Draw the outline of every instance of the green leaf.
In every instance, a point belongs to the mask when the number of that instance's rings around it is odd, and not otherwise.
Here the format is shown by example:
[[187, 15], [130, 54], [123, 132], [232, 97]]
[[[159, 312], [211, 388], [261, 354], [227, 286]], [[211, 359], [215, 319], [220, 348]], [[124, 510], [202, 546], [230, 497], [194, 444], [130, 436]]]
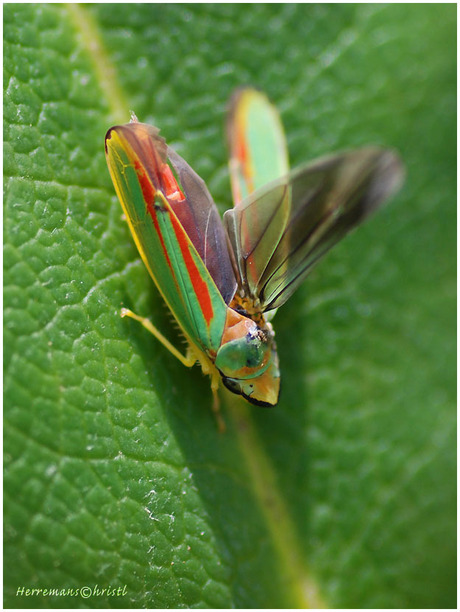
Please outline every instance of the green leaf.
[[[5, 520], [5, 607], [337, 607], [440, 608], [456, 606], [455, 473], [456, 9], [455, 5], [169, 4], [7, 4], [4, 8], [4, 94], [5, 248], [4, 252]], [[114, 195], [103, 155], [104, 132], [115, 122], [127, 122], [131, 108], [141, 120], [154, 123], [205, 180], [222, 209], [231, 206], [223, 131], [226, 102], [234, 87], [249, 83], [264, 89], [283, 113], [293, 166], [333, 150], [373, 143], [398, 148], [407, 167], [406, 187], [383, 212], [335, 249], [275, 319], [283, 379], [280, 405], [268, 412], [222, 392], [227, 432], [220, 436], [212, 415], [210, 386], [197, 367], [187, 371], [135, 322], [119, 318], [122, 305], [149, 316], [165, 334], [180, 343], [158, 295], [140, 261]]]

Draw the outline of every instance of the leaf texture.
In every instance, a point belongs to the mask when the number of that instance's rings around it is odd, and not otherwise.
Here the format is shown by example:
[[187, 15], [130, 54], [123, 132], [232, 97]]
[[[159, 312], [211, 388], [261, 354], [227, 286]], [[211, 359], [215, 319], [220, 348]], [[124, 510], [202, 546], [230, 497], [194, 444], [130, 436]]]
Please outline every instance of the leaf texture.
[[[455, 384], [456, 7], [452, 5], [168, 4], [8, 4], [4, 6], [4, 429], [5, 607], [285, 608], [289, 607], [444, 608], [456, 606]], [[307, 282], [277, 314], [275, 322], [282, 374], [281, 404], [273, 411], [259, 411], [223, 394], [227, 433], [220, 437], [212, 416], [210, 386], [198, 369], [186, 370], [134, 322], [118, 318], [122, 305], [148, 317], [180, 346], [165, 310], [137, 254], [113, 191], [104, 158], [103, 139], [109, 125], [128, 121], [131, 108], [141, 120], [159, 126], [166, 139], [206, 182], [221, 211], [231, 206], [224, 138], [225, 103], [235, 87], [248, 83], [262, 88], [280, 109], [288, 138], [291, 167], [336, 150], [373, 144], [398, 149], [409, 172], [405, 188], [392, 204], [328, 255]], [[89, 598], [73, 591], [87, 586], [93, 589]], [[21, 589], [59, 589], [26, 595]]]

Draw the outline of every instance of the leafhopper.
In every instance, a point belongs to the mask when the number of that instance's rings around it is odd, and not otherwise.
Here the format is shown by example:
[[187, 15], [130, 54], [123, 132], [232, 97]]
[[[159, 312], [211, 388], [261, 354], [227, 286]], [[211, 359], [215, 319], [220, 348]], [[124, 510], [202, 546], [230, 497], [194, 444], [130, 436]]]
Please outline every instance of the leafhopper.
[[391, 150], [369, 147], [330, 155], [290, 171], [284, 131], [277, 111], [264, 94], [252, 88], [238, 89], [231, 100], [227, 122], [227, 132], [230, 154], [230, 174], [234, 205], [221, 219], [215, 204], [204, 182], [181, 157], [168, 146], [155, 127], [141, 123], [134, 117], [130, 123], [109, 128], [105, 141], [106, 158], [114, 185], [139, 252], [153, 280], [178, 324], [187, 344], [186, 354], [182, 354], [146, 319], [124, 309], [122, 314], [138, 320], [174, 355], [187, 367], [199, 363], [210, 379], [217, 409], [217, 392], [220, 380], [232, 392], [259, 406], [275, 406], [279, 400], [280, 372], [274, 332], [271, 320], [276, 309], [284, 304], [327, 251], [378, 208], [402, 184], [403, 168], [397, 154]]

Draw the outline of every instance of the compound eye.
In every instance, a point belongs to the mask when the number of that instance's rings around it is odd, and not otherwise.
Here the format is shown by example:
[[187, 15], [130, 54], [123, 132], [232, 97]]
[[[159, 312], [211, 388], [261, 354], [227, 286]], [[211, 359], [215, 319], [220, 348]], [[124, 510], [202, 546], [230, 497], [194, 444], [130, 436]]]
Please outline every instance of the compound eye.
[[242, 337], [230, 341], [222, 345], [218, 351], [215, 362], [216, 366], [223, 375], [237, 380], [249, 378], [262, 373], [262, 369], [267, 363], [272, 346], [267, 340], [266, 336], [261, 333], [249, 333]]
[[229, 378], [224, 376], [222, 376], [222, 380], [225, 386], [226, 387], [232, 392], [239, 395], [242, 394], [242, 391], [240, 383], [234, 379]]

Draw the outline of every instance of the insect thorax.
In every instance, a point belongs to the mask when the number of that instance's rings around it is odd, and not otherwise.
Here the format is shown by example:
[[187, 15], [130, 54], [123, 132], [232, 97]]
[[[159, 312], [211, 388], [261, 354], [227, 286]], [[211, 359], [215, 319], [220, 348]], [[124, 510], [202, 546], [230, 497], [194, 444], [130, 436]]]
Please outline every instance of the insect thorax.
[[229, 305], [230, 308], [254, 321], [262, 328], [264, 328], [266, 324], [260, 305], [260, 300], [257, 298], [253, 298], [250, 296], [242, 296], [237, 292]]

